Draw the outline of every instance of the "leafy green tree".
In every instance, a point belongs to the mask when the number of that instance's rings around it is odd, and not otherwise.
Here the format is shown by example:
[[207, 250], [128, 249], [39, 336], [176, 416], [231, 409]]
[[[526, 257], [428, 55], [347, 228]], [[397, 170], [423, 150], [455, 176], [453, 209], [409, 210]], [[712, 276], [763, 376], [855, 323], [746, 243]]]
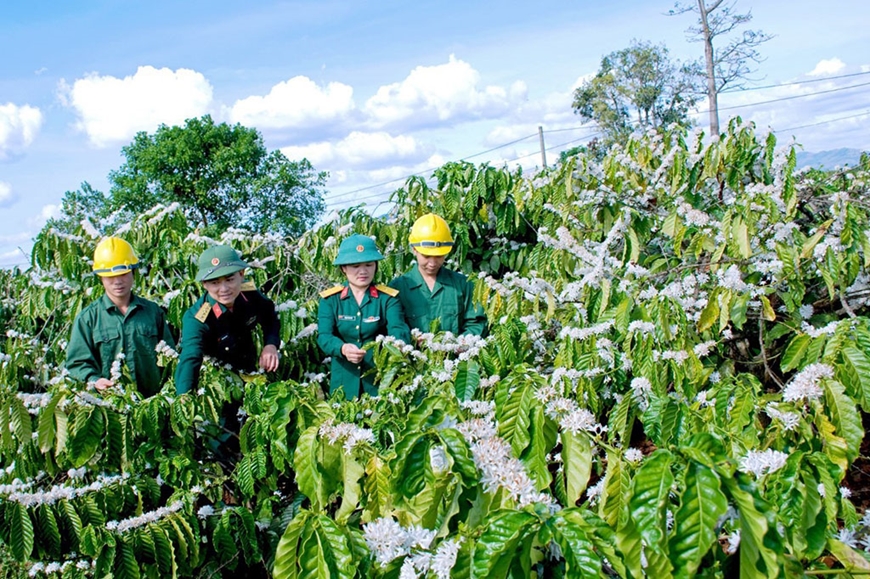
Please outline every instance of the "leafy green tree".
[[297, 236], [310, 227], [324, 210], [322, 191], [327, 174], [315, 171], [308, 160], [290, 161], [279, 151], [269, 152], [257, 130], [239, 125], [217, 124], [207, 115], [200, 118], [188, 119], [184, 126], [160, 126], [154, 134], [139, 132], [131, 144], [121, 149], [126, 161], [119, 169], [110, 173], [112, 206], [138, 212], [144, 211], [158, 203], [179, 203], [190, 220], [208, 228], [239, 227], [262, 233], [268, 231]]
[[606, 142], [623, 141], [637, 127], [657, 127], [675, 123], [681, 126], [689, 126], [688, 109], [696, 103], [697, 86], [700, 76], [697, 65], [691, 64], [684, 65], [670, 59], [668, 49], [663, 45], [634, 41], [629, 48], [613, 52], [603, 57], [599, 70], [593, 78], [585, 82], [574, 91], [573, 110], [586, 120], [594, 120], [604, 132]]

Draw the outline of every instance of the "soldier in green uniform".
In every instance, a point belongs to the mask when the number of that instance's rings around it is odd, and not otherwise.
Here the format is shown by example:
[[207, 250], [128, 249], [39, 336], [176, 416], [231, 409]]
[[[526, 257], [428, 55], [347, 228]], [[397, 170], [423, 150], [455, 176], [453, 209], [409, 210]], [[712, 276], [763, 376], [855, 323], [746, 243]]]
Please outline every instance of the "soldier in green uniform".
[[[280, 322], [273, 302], [256, 289], [252, 282], [244, 282], [243, 271], [249, 266], [233, 248], [225, 245], [217, 245], [206, 250], [199, 256], [197, 280], [203, 283], [206, 293], [183, 315], [181, 349], [175, 375], [176, 393], [181, 394], [197, 389], [200, 371], [204, 355], [211, 356], [241, 372], [254, 372], [257, 366], [268, 372], [276, 371], [279, 363], [278, 348], [280, 344]], [[252, 332], [257, 324], [262, 328], [264, 346], [258, 357]]]
[[384, 258], [371, 238], [357, 234], [349, 237], [341, 243], [334, 265], [340, 266], [347, 279], [347, 283], [335, 286], [320, 293], [321, 297], [318, 313], [318, 344], [323, 351], [332, 358], [331, 365], [330, 394], [341, 388], [348, 400], [353, 399], [365, 392], [374, 395], [378, 391], [369, 372], [373, 367], [373, 354], [361, 347], [379, 335], [388, 335], [406, 342], [410, 341], [409, 330], [404, 320], [401, 303], [397, 298], [398, 291], [383, 285], [374, 285], [373, 280], [377, 270], [377, 262]]
[[411, 270], [390, 282], [389, 286], [399, 290], [399, 296], [408, 325], [425, 333], [430, 331], [431, 323], [438, 318], [440, 330], [451, 332], [456, 335], [468, 334], [482, 336], [487, 333], [487, 319], [482, 307], [473, 302], [473, 284], [462, 274], [443, 267], [446, 256], [452, 250], [454, 243], [449, 227], [444, 219], [437, 215], [429, 213], [416, 220], [409, 236], [409, 242], [417, 262]]
[[[120, 238], [107, 237], [97, 245], [94, 255], [93, 272], [101, 278], [105, 293], [101, 298], [83, 309], [74, 321], [71, 335], [67, 348], [65, 366], [73, 378], [93, 384], [97, 390], [103, 391], [114, 386], [111, 369], [116, 360], [126, 365], [135, 379], [138, 391], [145, 397], [151, 396], [161, 389], [161, 371], [157, 364], [156, 346], [161, 340], [171, 347], [176, 345], [166, 322], [163, 310], [157, 304], [132, 294], [134, 272], [140, 264], [131, 245]], [[118, 355], [123, 354], [123, 361]]]

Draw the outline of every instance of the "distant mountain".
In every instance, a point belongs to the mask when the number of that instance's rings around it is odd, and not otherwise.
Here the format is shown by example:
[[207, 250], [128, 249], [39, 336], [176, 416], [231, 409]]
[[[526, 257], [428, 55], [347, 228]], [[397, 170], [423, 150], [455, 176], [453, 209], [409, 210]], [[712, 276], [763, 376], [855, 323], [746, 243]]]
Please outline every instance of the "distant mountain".
[[858, 164], [862, 150], [847, 148], [841, 148], [839, 149], [822, 151], [818, 152], [808, 152], [802, 151], [797, 153], [797, 168], [811, 167], [830, 170], [836, 167], [845, 165], [854, 166]]

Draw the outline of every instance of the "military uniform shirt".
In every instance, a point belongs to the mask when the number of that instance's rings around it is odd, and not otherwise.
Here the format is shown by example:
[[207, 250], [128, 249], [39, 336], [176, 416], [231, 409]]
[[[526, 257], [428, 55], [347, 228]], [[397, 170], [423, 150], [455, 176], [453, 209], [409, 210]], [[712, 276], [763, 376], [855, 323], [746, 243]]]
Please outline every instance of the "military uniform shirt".
[[269, 345], [280, 347], [280, 322], [273, 302], [253, 287], [249, 281], [245, 283], [231, 310], [215, 301], [207, 294], [199, 298], [195, 304], [184, 313], [179, 359], [175, 375], [176, 392], [182, 394], [198, 387], [199, 375], [204, 355], [210, 356], [226, 364], [230, 364], [236, 371], [251, 372], [257, 368], [258, 356], [253, 335], [254, 328], [258, 323], [262, 329], [264, 346]]
[[408, 326], [429, 333], [432, 320], [440, 319], [440, 330], [451, 332], [456, 335], [468, 334], [480, 336], [485, 335], [487, 328], [487, 320], [483, 308], [473, 302], [474, 285], [462, 274], [443, 267], [438, 272], [435, 283], [431, 292], [415, 263], [410, 271], [390, 282], [389, 286], [399, 290], [399, 300], [401, 301]]
[[91, 382], [101, 378], [110, 379], [112, 365], [119, 353], [125, 354], [124, 364], [128, 367], [140, 393], [147, 398], [161, 389], [161, 371], [157, 364], [156, 345], [163, 339], [171, 348], [176, 345], [166, 323], [164, 311], [154, 302], [132, 295], [126, 314], [122, 313], [107, 295], [103, 296], [83, 309], [74, 321], [68, 346], [65, 365], [72, 377], [83, 382]]
[[372, 351], [367, 352], [361, 364], [352, 363], [340, 353], [342, 345], [348, 343], [361, 347], [381, 335], [388, 335], [408, 343], [410, 339], [409, 329], [405, 323], [400, 300], [390, 294], [395, 292], [386, 286], [370, 286], [359, 305], [349, 288], [347, 284], [322, 292], [318, 310], [318, 344], [325, 354], [331, 357], [330, 394], [342, 387], [348, 400], [358, 397], [363, 391], [373, 395], [377, 393], [372, 374], [364, 375], [374, 367]]

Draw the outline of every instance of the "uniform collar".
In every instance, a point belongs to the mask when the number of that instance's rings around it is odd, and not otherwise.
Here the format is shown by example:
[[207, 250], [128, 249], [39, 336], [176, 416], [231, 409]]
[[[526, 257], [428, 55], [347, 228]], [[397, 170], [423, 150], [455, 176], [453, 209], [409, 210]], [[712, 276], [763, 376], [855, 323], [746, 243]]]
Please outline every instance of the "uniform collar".
[[[225, 312], [229, 311], [227, 307], [214, 300], [207, 292], [204, 297], [206, 302], [211, 305], [211, 309], [216, 318], [220, 318]], [[244, 292], [240, 292], [234, 303], [234, 308], [248, 302], [248, 298], [244, 296]]]
[[[340, 299], [346, 299], [351, 293], [349, 286], [349, 283], [344, 283], [344, 289], [340, 293]], [[379, 296], [379, 292], [375, 286], [376, 285], [370, 285], [368, 289], [368, 295], [373, 298], [377, 298]]]
[[[425, 280], [424, 280], [417, 264], [414, 263], [408, 275], [411, 281], [410, 288], [419, 288], [425, 284]], [[433, 294], [441, 285], [441, 280], [443, 279], [444, 265], [439, 270], [434, 284], [432, 290]]]
[[[108, 296], [104, 293], [101, 299], [101, 306], [103, 310], [110, 311], [114, 309], [120, 311], [117, 307]], [[128, 312], [138, 307], [141, 307], [141, 300], [134, 294], [132, 293], [130, 303], [128, 307]]]

